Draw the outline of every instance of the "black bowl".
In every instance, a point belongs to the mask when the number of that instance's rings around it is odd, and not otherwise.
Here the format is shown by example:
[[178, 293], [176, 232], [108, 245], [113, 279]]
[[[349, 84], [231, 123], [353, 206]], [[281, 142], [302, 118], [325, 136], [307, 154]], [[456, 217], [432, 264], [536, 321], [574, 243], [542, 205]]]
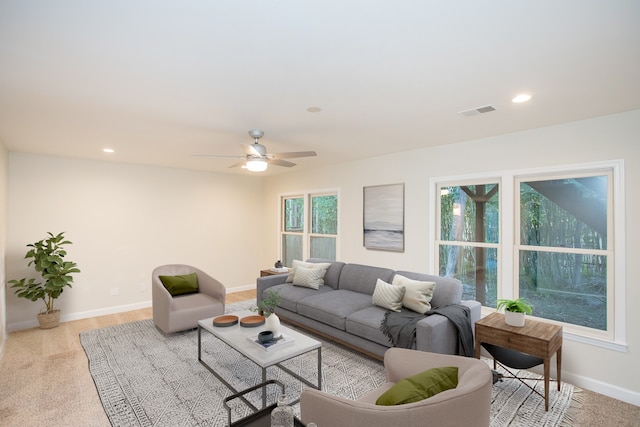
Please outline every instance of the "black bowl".
[[258, 341], [262, 343], [272, 341], [274, 336], [272, 331], [261, 331], [258, 335]]

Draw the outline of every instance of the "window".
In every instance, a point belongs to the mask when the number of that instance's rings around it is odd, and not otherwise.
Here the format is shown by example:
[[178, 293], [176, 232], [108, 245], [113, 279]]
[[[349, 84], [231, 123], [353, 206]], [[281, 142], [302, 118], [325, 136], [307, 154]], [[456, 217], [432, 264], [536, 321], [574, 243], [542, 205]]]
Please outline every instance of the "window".
[[318, 258], [330, 260], [336, 260], [337, 250], [338, 220], [338, 196], [336, 192], [330, 192], [285, 196], [281, 197], [281, 214], [282, 218], [281, 233], [281, 258], [285, 266], [291, 266], [294, 259], [303, 260], [309, 258]]
[[464, 284], [463, 299], [474, 299], [486, 306], [496, 307], [497, 294], [497, 256], [499, 245], [499, 184], [494, 182], [476, 184], [440, 186], [439, 191], [440, 196], [439, 267], [439, 275], [447, 277], [456, 277]]
[[597, 342], [622, 343], [625, 335], [623, 294], [625, 285], [624, 270], [624, 209], [620, 162], [603, 163], [540, 171], [503, 172], [490, 177], [440, 178], [432, 180], [437, 194], [435, 216], [435, 266], [440, 275], [459, 279], [463, 284], [463, 299], [476, 299], [486, 307], [495, 308], [498, 298], [524, 298], [534, 306], [534, 316], [565, 324], [565, 332]]
[[283, 216], [281, 237], [282, 243], [281, 258], [285, 266], [291, 266], [293, 259], [303, 259], [304, 220], [304, 197], [284, 197], [282, 204]]
[[536, 316], [604, 331], [608, 330], [607, 301], [610, 294], [608, 272], [612, 254], [607, 249], [610, 205], [609, 190], [611, 174], [596, 173], [580, 177], [526, 178], [517, 179], [519, 194], [519, 241], [516, 247], [517, 251], [519, 296], [524, 298], [536, 308]]

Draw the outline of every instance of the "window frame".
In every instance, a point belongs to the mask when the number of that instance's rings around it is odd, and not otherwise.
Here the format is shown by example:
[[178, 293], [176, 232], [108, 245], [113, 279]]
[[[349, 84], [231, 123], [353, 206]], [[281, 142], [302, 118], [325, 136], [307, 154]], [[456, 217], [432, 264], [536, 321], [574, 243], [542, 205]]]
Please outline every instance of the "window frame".
[[[497, 252], [496, 258], [499, 264], [502, 248], [501, 242], [502, 240], [502, 180], [498, 177], [490, 176], [472, 178], [464, 181], [458, 180], [438, 182], [435, 190], [437, 199], [436, 214], [435, 244], [433, 245], [435, 266], [433, 270], [437, 275], [439, 271], [439, 251], [441, 245], [478, 248], [495, 249]], [[441, 187], [458, 187], [462, 185], [466, 186], [489, 185], [498, 185], [498, 210], [500, 219], [498, 223], [499, 230], [498, 233], [498, 243], [472, 241], [443, 240], [441, 235], [442, 227], [440, 226], [442, 218], [441, 215], [442, 211], [440, 203], [441, 199]], [[501, 287], [501, 272], [499, 267], [497, 271], [496, 284], [499, 291]], [[498, 299], [500, 294], [498, 293]]]
[[[283, 248], [282, 239], [285, 234], [298, 235], [302, 235], [302, 256], [303, 260], [310, 258], [311, 240], [314, 237], [331, 237], [335, 239], [335, 245], [336, 259], [340, 258], [340, 207], [341, 205], [339, 189], [319, 189], [321, 190], [303, 191], [299, 191], [279, 194], [278, 199], [279, 206], [278, 211], [279, 220], [278, 235], [277, 241], [278, 243], [278, 253], [281, 259], [283, 259]], [[336, 218], [336, 228], [337, 234], [326, 234], [312, 233], [312, 205], [311, 201], [312, 197], [321, 196], [328, 196], [335, 195], [337, 199]], [[284, 200], [294, 198], [303, 198], [303, 229], [302, 233], [285, 231]]]
[[[625, 296], [626, 292], [625, 211], [624, 160], [613, 160], [609, 161], [565, 165], [454, 176], [433, 177], [429, 179], [429, 196], [431, 207], [429, 215], [429, 246], [433, 251], [427, 262], [431, 271], [439, 272], [439, 245], [453, 243], [440, 240], [440, 187], [493, 183], [499, 183], [499, 228], [497, 285], [498, 289], [498, 298], [513, 298], [518, 295], [519, 251], [524, 246], [520, 244], [518, 231], [520, 210], [519, 203], [519, 183], [526, 180], [549, 179], [554, 176], [577, 177], [587, 174], [607, 174], [612, 178], [608, 186], [608, 209], [607, 222], [608, 232], [611, 239], [606, 251], [608, 259], [607, 284], [607, 330], [603, 331], [547, 319], [542, 320], [562, 325], [565, 337], [572, 340], [623, 352], [627, 352], [626, 331], [626, 315]], [[494, 308], [482, 306], [483, 315], [495, 312]]]

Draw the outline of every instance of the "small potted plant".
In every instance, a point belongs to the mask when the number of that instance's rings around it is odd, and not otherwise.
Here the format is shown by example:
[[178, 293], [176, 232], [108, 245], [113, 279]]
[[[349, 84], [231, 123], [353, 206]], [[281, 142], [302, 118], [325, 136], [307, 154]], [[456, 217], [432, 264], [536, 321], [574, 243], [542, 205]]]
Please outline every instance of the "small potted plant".
[[519, 327], [523, 327], [525, 323], [525, 314], [532, 314], [533, 307], [521, 298], [513, 300], [509, 299], [499, 299], [497, 302], [497, 310], [504, 309], [505, 315], [505, 322], [509, 325]]
[[63, 293], [65, 286], [72, 287], [73, 278], [71, 274], [80, 272], [75, 263], [64, 259], [67, 253], [63, 246], [73, 243], [64, 239], [64, 232], [54, 236], [50, 231], [47, 238], [26, 246], [30, 248], [25, 256], [25, 260], [31, 258], [28, 265], [33, 265], [35, 269], [44, 279], [44, 283], [36, 282], [35, 278], [14, 280], [8, 282], [12, 288], [16, 288], [15, 293], [18, 297], [25, 298], [32, 301], [43, 300], [45, 306], [37, 316], [41, 329], [49, 329], [57, 326], [60, 318], [60, 310], [54, 309], [54, 301]]
[[266, 290], [266, 298], [264, 298], [259, 302], [254, 310], [257, 311], [261, 315], [268, 317], [272, 314], [281, 302], [281, 297], [279, 294], [278, 290]]
[[266, 293], [266, 298], [263, 298], [257, 305], [256, 309], [261, 315], [265, 316], [265, 329], [272, 332], [274, 337], [279, 337], [280, 321], [279, 317], [275, 314], [275, 310], [281, 302], [281, 297], [279, 294], [278, 290], [268, 290]]

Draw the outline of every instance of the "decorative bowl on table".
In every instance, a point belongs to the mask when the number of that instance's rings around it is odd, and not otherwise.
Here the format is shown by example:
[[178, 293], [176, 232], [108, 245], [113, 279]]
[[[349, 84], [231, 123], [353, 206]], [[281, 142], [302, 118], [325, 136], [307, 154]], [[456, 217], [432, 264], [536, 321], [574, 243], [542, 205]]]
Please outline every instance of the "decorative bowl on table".
[[238, 323], [238, 316], [234, 315], [220, 315], [222, 316], [215, 317], [213, 320], [213, 325], [219, 327], [225, 327], [234, 325]]
[[273, 340], [274, 336], [272, 331], [261, 331], [258, 335], [258, 341], [262, 343], [269, 342]]
[[262, 325], [266, 322], [264, 316], [258, 315], [251, 315], [249, 316], [243, 317], [240, 321], [240, 325], [243, 327], [257, 327]]

